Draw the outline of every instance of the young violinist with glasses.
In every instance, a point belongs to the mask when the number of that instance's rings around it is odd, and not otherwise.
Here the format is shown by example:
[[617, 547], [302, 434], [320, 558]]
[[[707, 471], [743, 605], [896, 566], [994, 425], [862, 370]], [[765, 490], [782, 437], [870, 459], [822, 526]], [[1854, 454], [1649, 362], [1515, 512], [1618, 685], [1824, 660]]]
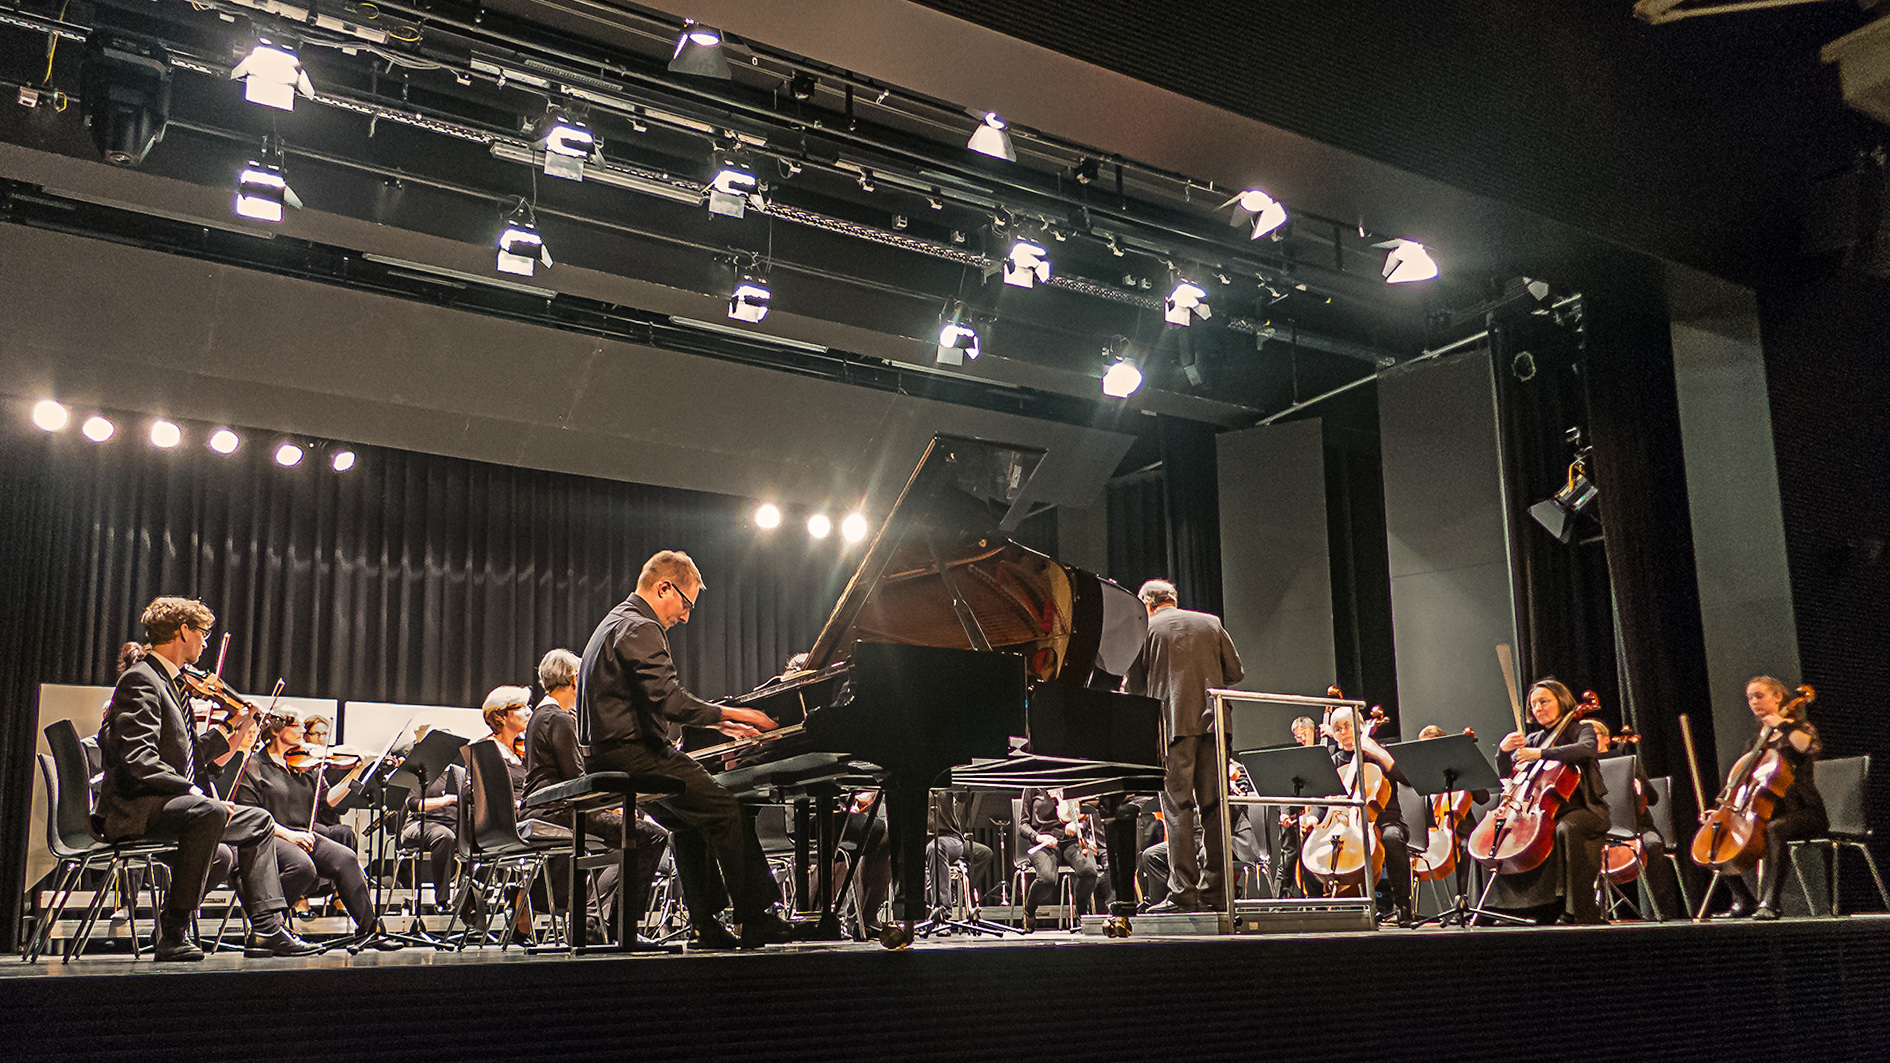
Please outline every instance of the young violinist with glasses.
[[[304, 732], [300, 719], [290, 714], [268, 718], [261, 731], [261, 747], [244, 765], [232, 799], [238, 804], [263, 809], [275, 820], [274, 849], [284, 893], [292, 901], [309, 896], [321, 878], [333, 883], [337, 895], [355, 925], [353, 937], [341, 944], [364, 942], [376, 934], [377, 917], [356, 851], [330, 837], [314, 824], [318, 799], [333, 806], [348, 797], [354, 777], [362, 770], [359, 764], [337, 785], [323, 787], [319, 762], [304, 771], [290, 766], [290, 760], [302, 749]], [[399, 943], [382, 938], [374, 946], [387, 951], [401, 947]]]
[[1597, 896], [1604, 838], [1610, 824], [1606, 793], [1598, 767], [1598, 739], [1593, 729], [1572, 724], [1562, 727], [1553, 745], [1544, 745], [1563, 719], [1576, 711], [1576, 698], [1567, 686], [1553, 678], [1539, 681], [1529, 688], [1527, 706], [1537, 728], [1526, 734], [1512, 731], [1501, 740], [1497, 761], [1498, 772], [1508, 777], [1513, 769], [1539, 761], [1557, 762], [1580, 772], [1574, 792], [1555, 809], [1553, 850], [1543, 862], [1530, 870], [1497, 875], [1488, 895], [1488, 906], [1500, 910], [1554, 912], [1561, 923], [1596, 924], [1604, 921]]
[[1760, 861], [1757, 906], [1747, 875], [1729, 874], [1724, 877], [1735, 899], [1730, 914], [1737, 917], [1749, 914], [1756, 920], [1774, 920], [1780, 918], [1781, 898], [1790, 842], [1820, 836], [1829, 828], [1826, 809], [1814, 780], [1815, 763], [1823, 748], [1816, 728], [1805, 718], [1801, 707], [1794, 713], [1787, 713], [1789, 693], [1781, 681], [1767, 674], [1750, 679], [1745, 690], [1747, 705], [1762, 727], [1771, 729], [1766, 747], [1778, 753], [1793, 772], [1792, 781], [1775, 803], [1771, 817], [1764, 822], [1766, 856]]

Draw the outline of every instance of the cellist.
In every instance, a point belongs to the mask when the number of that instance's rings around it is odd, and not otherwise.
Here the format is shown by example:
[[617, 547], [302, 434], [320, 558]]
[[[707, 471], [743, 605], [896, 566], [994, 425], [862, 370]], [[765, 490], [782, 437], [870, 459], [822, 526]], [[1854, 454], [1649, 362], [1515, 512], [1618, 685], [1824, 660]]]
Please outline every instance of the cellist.
[[1814, 765], [1823, 748], [1816, 728], [1805, 719], [1784, 715], [1789, 691], [1781, 681], [1767, 674], [1752, 678], [1744, 688], [1748, 706], [1763, 727], [1772, 729], [1766, 744], [1780, 755], [1793, 770], [1792, 782], [1775, 803], [1772, 815], [1765, 823], [1765, 857], [1760, 861], [1759, 890], [1756, 910], [1751, 886], [1743, 875], [1727, 875], [1726, 880], [1734, 897], [1732, 916], [1743, 916], [1749, 912], [1755, 920], [1778, 920], [1789, 842], [1819, 836], [1828, 829], [1826, 809], [1814, 781]]
[[1555, 745], [1540, 747], [1563, 717], [1575, 712], [1576, 698], [1567, 686], [1550, 677], [1530, 686], [1527, 705], [1538, 729], [1526, 734], [1511, 731], [1500, 743], [1497, 761], [1498, 773], [1508, 776], [1515, 766], [1541, 760], [1556, 761], [1580, 771], [1580, 779], [1572, 795], [1556, 809], [1554, 847], [1548, 858], [1530, 871], [1498, 875], [1489, 893], [1488, 906], [1501, 910], [1551, 909], [1560, 901], [1559, 922], [1594, 925], [1603, 921], [1597, 895], [1604, 837], [1610, 825], [1605, 789], [1598, 766], [1598, 743], [1593, 729], [1581, 726], [1564, 727]]
[[1413, 921], [1412, 878], [1408, 844], [1410, 835], [1397, 798], [1396, 787], [1409, 785], [1391, 753], [1368, 733], [1358, 734], [1350, 708], [1335, 711], [1325, 730], [1338, 744], [1332, 755], [1335, 768], [1352, 762], [1361, 750], [1364, 757], [1377, 764], [1391, 784], [1391, 792], [1374, 821], [1384, 849], [1384, 869], [1395, 910], [1392, 917], [1399, 926], [1409, 926]]

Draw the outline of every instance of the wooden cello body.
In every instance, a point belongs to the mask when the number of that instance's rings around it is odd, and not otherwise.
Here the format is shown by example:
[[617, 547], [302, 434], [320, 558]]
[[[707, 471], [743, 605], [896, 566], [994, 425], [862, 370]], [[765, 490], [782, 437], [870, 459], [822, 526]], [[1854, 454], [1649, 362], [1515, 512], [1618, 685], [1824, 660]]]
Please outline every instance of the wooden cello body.
[[[1340, 895], [1340, 891], [1364, 890], [1367, 883], [1376, 882], [1384, 863], [1383, 841], [1376, 836], [1376, 818], [1391, 794], [1391, 785], [1380, 767], [1356, 753], [1353, 763], [1340, 767], [1340, 775], [1351, 793], [1363, 793], [1371, 804], [1363, 826], [1360, 822], [1360, 809], [1355, 806], [1330, 807], [1317, 825], [1306, 835], [1301, 848], [1301, 884], [1308, 894]], [[1370, 841], [1371, 864], [1368, 878], [1366, 868], [1366, 830], [1374, 832]], [[1362, 762], [1365, 768], [1361, 790], [1354, 780], [1357, 764]]]
[[[1555, 761], [1539, 759], [1516, 766], [1511, 775], [1503, 797], [1470, 834], [1466, 848], [1471, 858], [1497, 874], [1514, 874], [1529, 871], [1541, 865], [1554, 849], [1556, 813], [1580, 784], [1580, 769]], [[1544, 740], [1544, 747], [1551, 746], [1577, 719], [1598, 707], [1598, 696], [1588, 690], [1575, 708], [1564, 716]]]
[[[1704, 818], [1690, 845], [1690, 856], [1696, 864], [1713, 870], [1741, 872], [1752, 870], [1765, 855], [1765, 826], [1773, 814], [1777, 801], [1789, 788], [1796, 776], [1792, 767], [1780, 753], [1769, 747], [1774, 729], [1762, 726], [1754, 746], [1735, 762], [1714, 808]], [[1781, 709], [1781, 715], [1794, 719], [1800, 709], [1816, 698], [1810, 686], [1800, 686], [1795, 697]]]

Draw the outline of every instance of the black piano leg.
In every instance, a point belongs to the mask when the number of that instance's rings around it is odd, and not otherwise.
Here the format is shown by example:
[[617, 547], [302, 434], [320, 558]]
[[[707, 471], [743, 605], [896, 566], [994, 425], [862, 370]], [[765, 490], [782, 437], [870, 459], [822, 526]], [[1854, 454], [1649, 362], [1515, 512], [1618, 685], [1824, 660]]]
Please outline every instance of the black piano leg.
[[814, 932], [820, 940], [837, 940], [842, 936], [836, 909], [840, 898], [833, 883], [832, 871], [838, 851], [839, 835], [848, 806], [848, 796], [836, 789], [818, 794], [814, 803], [818, 825], [816, 858], [819, 862], [818, 885], [818, 920]]
[[916, 784], [889, 779], [884, 793], [887, 811], [892, 863], [894, 919], [881, 935], [881, 944], [889, 948], [901, 948], [911, 944], [915, 925], [923, 921], [927, 913], [924, 891], [924, 854], [927, 832], [929, 780], [921, 779]]
[[1105, 826], [1105, 838], [1109, 857], [1111, 884], [1114, 893], [1105, 932], [1108, 937], [1127, 937], [1131, 934], [1130, 919], [1136, 911], [1136, 872], [1138, 859], [1137, 834], [1139, 808], [1124, 795], [1115, 794], [1098, 797], [1099, 811]]
[[814, 816], [815, 802], [810, 798], [804, 797], [795, 800], [794, 865], [796, 903], [794, 907], [797, 915], [806, 915], [815, 911], [814, 902], [815, 881], [810, 874], [810, 841], [815, 831]]

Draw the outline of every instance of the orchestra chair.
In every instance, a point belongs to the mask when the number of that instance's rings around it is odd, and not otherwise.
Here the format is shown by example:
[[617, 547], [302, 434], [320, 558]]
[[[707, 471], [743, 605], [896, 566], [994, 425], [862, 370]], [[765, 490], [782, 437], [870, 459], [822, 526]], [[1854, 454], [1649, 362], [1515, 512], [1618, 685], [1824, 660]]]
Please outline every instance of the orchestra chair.
[[[1028, 824], [1024, 817], [1022, 798], [1013, 798], [1011, 802], [1014, 848], [1014, 865], [1013, 880], [1015, 909], [1022, 926], [1022, 911], [1027, 902], [1029, 886], [1035, 877], [1035, 869], [1028, 856], [1029, 849], [1036, 844], [1034, 836], [1028, 836], [1024, 833]], [[1074, 870], [1068, 866], [1060, 864], [1058, 870], [1059, 883], [1056, 901], [1060, 909], [1056, 924], [1060, 930], [1080, 924], [1080, 917], [1074, 909]], [[1069, 922], [1066, 927], [1064, 913], [1068, 913]]]
[[[64, 944], [63, 963], [82, 955], [101, 913], [104, 899], [129, 876], [132, 866], [142, 864], [144, 882], [150, 893], [155, 948], [155, 915], [162, 908], [153, 861], [176, 851], [174, 842], [135, 840], [113, 844], [93, 832], [89, 765], [75, 727], [68, 719], [49, 724], [44, 730], [51, 752], [37, 757], [47, 793], [47, 842], [56, 863], [52, 905], [42, 907], [23, 958], [33, 963], [49, 945], [52, 934], [84, 872], [104, 869], [77, 932]], [[135, 958], [143, 955], [136, 924], [136, 897], [131, 895], [130, 935]]]
[[496, 743], [482, 742], [466, 744], [460, 753], [468, 769], [468, 787], [461, 801], [459, 844], [463, 865], [453, 918], [457, 920], [471, 898], [474, 907], [457, 945], [462, 951], [469, 941], [488, 943], [491, 917], [496, 911], [502, 918], [501, 951], [514, 941], [520, 901], [541, 871], [552, 849], [572, 845], [573, 833], [569, 828], [537, 819], [518, 821], [508, 770]]
[[[1651, 803], [1649, 811], [1656, 831], [1662, 838], [1665, 858], [1671, 865], [1682, 903], [1681, 918], [1694, 910], [1687, 888], [1687, 879], [1676, 851], [1686, 843], [1679, 841], [1674, 819], [1672, 776], [1662, 776], [1649, 779], [1651, 793], [1659, 799]], [[1666, 918], [1655, 903], [1656, 914]], [[1642, 882], [1646, 883], [1644, 868]], [[1648, 889], [1650, 900], [1653, 892]]]
[[1839, 880], [1842, 849], [1853, 849], [1862, 855], [1886, 909], [1890, 911], [1890, 895], [1868, 846], [1872, 833], [1868, 823], [1865, 805], [1869, 766], [1869, 755], [1818, 761], [1816, 771], [1816, 787], [1825, 802], [1829, 825], [1825, 834], [1817, 838], [1789, 842], [1788, 851], [1794, 873], [1806, 898], [1809, 909], [1816, 915], [1821, 908], [1814, 900], [1797, 857], [1802, 848], [1815, 847], [1828, 850], [1823, 854], [1828, 861], [1829, 915], [1840, 915], [1841, 895]]
[[[1603, 845], [1631, 843], [1639, 837], [1637, 802], [1634, 798], [1634, 755], [1624, 755], [1599, 759], [1602, 781], [1609, 799], [1610, 823], [1603, 840]], [[1630, 895], [1606, 877], [1605, 862], [1597, 881], [1598, 897], [1610, 923], [1615, 921], [1618, 912], [1624, 907], [1631, 909], [1636, 919], [1644, 919], [1642, 904], [1652, 901], [1651, 891], [1646, 891], [1647, 902]], [[1655, 903], [1652, 907], [1657, 920], [1663, 917]]]

